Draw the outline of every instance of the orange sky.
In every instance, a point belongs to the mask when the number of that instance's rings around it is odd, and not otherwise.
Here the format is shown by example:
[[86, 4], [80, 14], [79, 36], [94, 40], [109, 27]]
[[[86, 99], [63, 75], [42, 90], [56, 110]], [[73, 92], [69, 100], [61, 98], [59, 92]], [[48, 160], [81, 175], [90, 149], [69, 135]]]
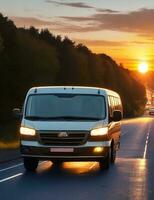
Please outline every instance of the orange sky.
[[115, 59], [117, 63], [121, 63], [126, 67], [133, 70], [137, 69], [139, 63], [143, 61], [148, 63], [150, 70], [154, 70], [154, 60], [153, 56], [154, 48], [154, 0], [138, 0], [128, 1], [118, 0], [115, 4], [115, 0], [78, 0], [55, 0], [57, 1], [49, 0], [31, 0], [23, 1], [13, 0], [15, 1], [5, 0], [4, 2], [0, 1], [0, 12], [13, 20], [18, 27], [27, 27], [34, 26], [39, 29], [43, 28], [47, 28], [55, 35], [59, 34], [63, 36], [67, 36], [78, 43], [79, 42], [85, 44], [95, 53], [105, 53]]

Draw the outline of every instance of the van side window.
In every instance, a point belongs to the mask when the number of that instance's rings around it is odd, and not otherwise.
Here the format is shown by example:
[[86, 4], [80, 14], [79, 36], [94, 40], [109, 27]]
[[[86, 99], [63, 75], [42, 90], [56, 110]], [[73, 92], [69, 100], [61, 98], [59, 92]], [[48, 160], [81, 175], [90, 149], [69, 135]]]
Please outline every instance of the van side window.
[[115, 103], [114, 98], [115, 97], [111, 96], [111, 100], [112, 108], [112, 116], [113, 114], [113, 113], [115, 109]]
[[117, 107], [119, 107], [118, 98], [116, 97], [114, 97], [115, 106], [115, 110], [116, 110], [120, 109]]
[[121, 110], [120, 105], [120, 99], [118, 98], [117, 97], [118, 105], [117, 109], [120, 110]]
[[109, 112], [109, 116], [110, 118], [112, 114], [112, 110], [110, 98], [108, 95], [108, 104]]
[[114, 104], [113, 97], [112, 96], [108, 96], [109, 108], [109, 121], [112, 121], [113, 114], [114, 108]]

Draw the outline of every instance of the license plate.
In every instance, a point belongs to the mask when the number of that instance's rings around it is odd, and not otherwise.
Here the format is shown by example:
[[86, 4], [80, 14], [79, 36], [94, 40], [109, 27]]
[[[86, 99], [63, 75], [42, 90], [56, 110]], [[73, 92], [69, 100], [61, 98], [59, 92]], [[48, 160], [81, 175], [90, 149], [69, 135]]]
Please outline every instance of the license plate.
[[72, 148], [50, 148], [50, 152], [73, 152], [75, 150]]

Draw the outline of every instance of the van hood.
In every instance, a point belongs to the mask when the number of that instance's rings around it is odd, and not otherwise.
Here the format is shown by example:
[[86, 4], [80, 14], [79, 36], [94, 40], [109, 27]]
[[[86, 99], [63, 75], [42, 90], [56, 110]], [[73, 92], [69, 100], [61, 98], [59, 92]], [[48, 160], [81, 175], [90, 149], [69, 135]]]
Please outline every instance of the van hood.
[[103, 120], [97, 121], [51, 121], [39, 121], [23, 120], [22, 122], [22, 126], [23, 126], [35, 129], [36, 130], [53, 130], [57, 131], [68, 130], [84, 130], [89, 131], [96, 128], [100, 128], [103, 127], [104, 123], [104, 121]]

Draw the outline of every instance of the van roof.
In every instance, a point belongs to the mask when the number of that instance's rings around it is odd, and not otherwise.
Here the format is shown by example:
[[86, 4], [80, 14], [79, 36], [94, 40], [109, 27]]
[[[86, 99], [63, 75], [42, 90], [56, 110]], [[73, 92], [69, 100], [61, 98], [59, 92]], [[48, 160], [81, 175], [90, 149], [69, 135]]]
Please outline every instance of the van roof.
[[31, 88], [28, 92], [28, 95], [33, 94], [40, 94], [57, 93], [69, 93], [80, 94], [78, 93], [83, 94], [93, 94], [108, 95], [112, 95], [118, 97], [119, 97], [118, 93], [114, 92], [114, 91], [103, 88], [97, 87], [93, 87], [77, 86], [45, 86], [41, 87], [35, 87]]

